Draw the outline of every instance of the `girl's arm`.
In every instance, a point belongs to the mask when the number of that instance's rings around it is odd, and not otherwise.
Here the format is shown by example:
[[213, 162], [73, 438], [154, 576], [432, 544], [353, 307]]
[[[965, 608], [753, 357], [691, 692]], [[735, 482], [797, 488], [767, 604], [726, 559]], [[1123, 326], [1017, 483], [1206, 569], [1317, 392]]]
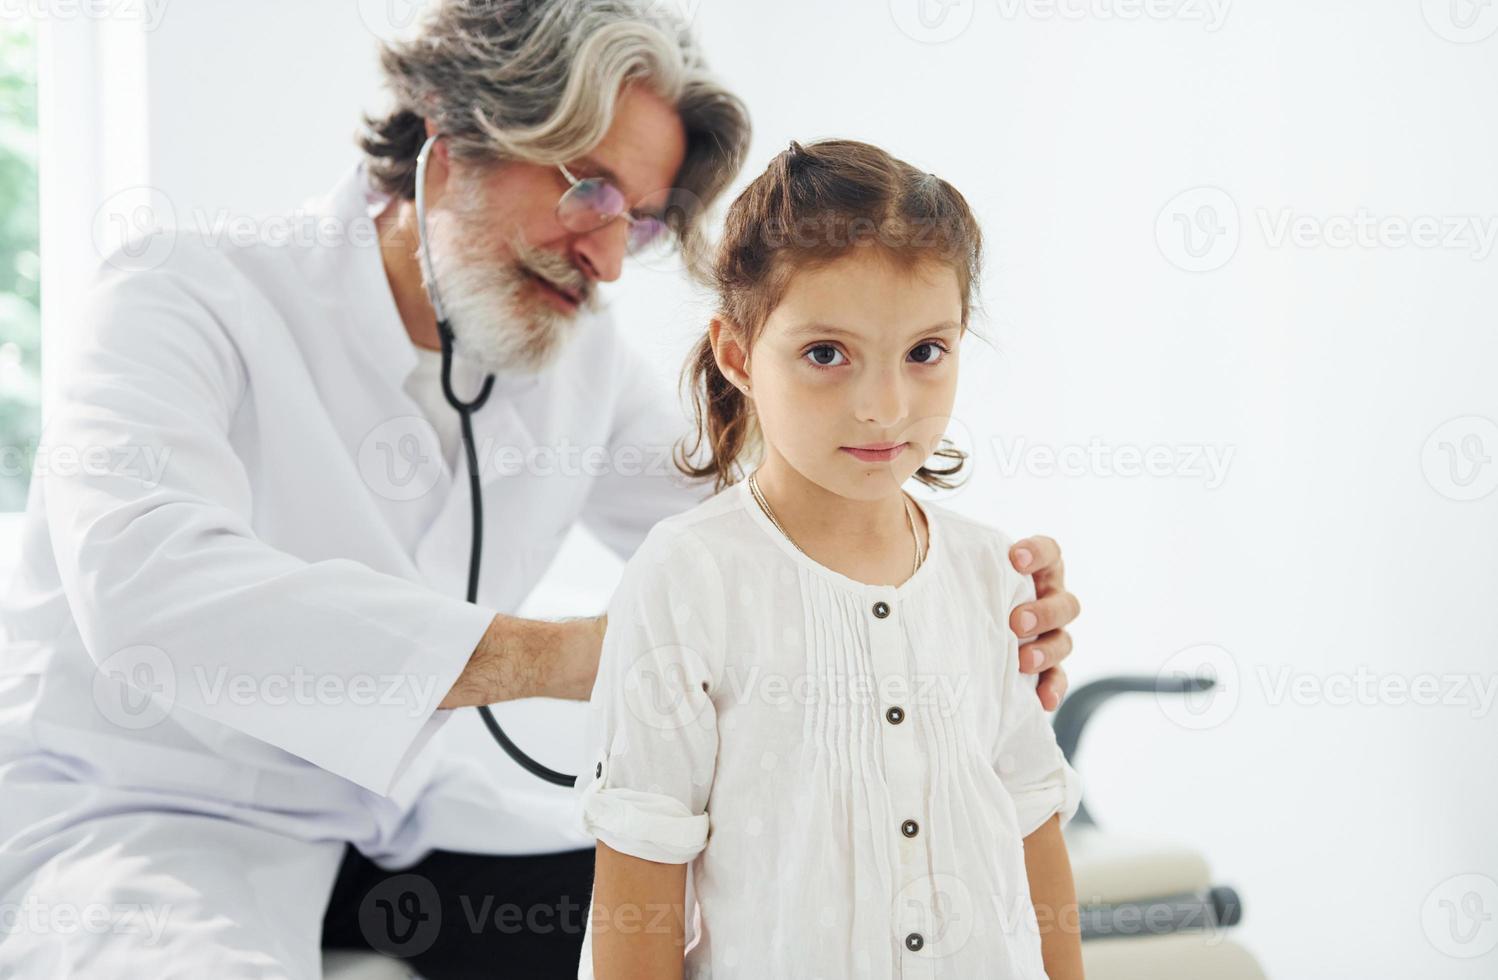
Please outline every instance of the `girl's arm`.
[[1026, 866], [1031, 895], [1041, 936], [1044, 967], [1049, 980], [1083, 980], [1079, 917], [1075, 894], [1075, 886], [1058, 814], [1053, 816], [1023, 840]]
[[686, 864], [652, 862], [616, 850], [599, 841], [597, 845], [593, 903], [593, 965], [595, 980], [681, 980], [682, 976], [685, 939], [685, 906]]

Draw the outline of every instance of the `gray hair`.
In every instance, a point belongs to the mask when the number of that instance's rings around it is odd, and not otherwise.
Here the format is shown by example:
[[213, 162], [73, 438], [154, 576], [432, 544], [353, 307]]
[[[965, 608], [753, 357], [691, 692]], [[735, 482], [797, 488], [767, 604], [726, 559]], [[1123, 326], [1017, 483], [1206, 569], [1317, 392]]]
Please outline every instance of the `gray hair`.
[[697, 266], [705, 251], [701, 216], [740, 171], [749, 144], [750, 126], [746, 106], [710, 76], [694, 36], [659, 0], [441, 0], [432, 6], [414, 37], [381, 45], [380, 61], [395, 107], [383, 117], [366, 116], [359, 143], [376, 186], [406, 199], [414, 198], [416, 157], [426, 138], [425, 121], [431, 118], [457, 160], [557, 164], [591, 152], [611, 126], [618, 94], [625, 84], [639, 79], [677, 109], [687, 134], [686, 154], [667, 203], [667, 219], [682, 241], [689, 271]]

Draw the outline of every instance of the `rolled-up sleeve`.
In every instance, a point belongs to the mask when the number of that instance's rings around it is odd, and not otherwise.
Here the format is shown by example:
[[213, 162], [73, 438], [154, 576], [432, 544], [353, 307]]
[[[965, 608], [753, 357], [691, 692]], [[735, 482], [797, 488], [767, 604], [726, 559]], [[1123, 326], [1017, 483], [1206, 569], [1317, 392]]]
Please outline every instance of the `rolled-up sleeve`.
[[1003, 563], [1003, 589], [1008, 598], [1004, 606], [1004, 630], [1007, 640], [1002, 662], [999, 733], [992, 764], [1014, 803], [1021, 838], [1033, 833], [1054, 814], [1060, 813], [1063, 826], [1072, 818], [1081, 800], [1081, 782], [1059, 747], [1050, 720], [1037, 695], [1038, 675], [1019, 671], [1019, 638], [1008, 625], [1010, 612], [1018, 605], [1035, 599], [1033, 578], [1013, 572], [1008, 565], [1007, 552], [1001, 552], [996, 560]]
[[721, 577], [713, 557], [690, 529], [659, 525], [651, 531], [627, 565], [608, 607], [608, 621], [588, 716], [585, 767], [575, 783], [581, 829], [619, 852], [662, 863], [687, 863], [705, 848], [711, 827], [706, 807], [715, 771], [718, 746], [717, 716], [713, 701], [722, 662], [723, 607]]

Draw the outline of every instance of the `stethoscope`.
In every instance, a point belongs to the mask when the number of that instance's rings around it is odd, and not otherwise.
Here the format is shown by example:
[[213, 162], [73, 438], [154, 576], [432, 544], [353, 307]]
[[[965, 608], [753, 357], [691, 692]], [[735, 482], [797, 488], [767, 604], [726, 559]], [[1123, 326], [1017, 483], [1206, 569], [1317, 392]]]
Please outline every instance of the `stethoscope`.
[[[451, 380], [453, 335], [441, 301], [427, 243], [425, 194], [426, 172], [429, 154], [441, 135], [432, 135], [424, 143], [417, 157], [415, 196], [419, 242], [419, 257], [423, 267], [428, 297], [435, 313], [441, 348], [441, 383], [445, 399], [459, 415], [469, 480], [472, 520], [472, 534], [467, 589], [467, 602], [476, 603], [480, 563], [483, 518], [478, 463], [472, 428], [472, 413], [484, 405], [491, 393], [495, 379], [492, 373], [487, 375], [479, 392], [472, 400], [464, 402], [454, 391]], [[479, 705], [478, 710], [489, 732], [510, 757], [523, 768], [540, 779], [561, 786], [573, 787], [576, 778], [549, 768], [526, 755], [505, 733], [487, 705]]]

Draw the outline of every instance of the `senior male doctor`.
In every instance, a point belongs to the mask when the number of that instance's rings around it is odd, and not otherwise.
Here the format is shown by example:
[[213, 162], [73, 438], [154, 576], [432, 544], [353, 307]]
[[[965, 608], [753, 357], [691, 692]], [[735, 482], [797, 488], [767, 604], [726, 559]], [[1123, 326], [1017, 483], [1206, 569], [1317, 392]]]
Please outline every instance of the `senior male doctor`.
[[[717, 199], [742, 165], [750, 131], [742, 104], [710, 79], [692, 39], [648, 0], [436, 4], [417, 35], [382, 54], [396, 109], [367, 123], [362, 160], [315, 210], [340, 228], [372, 230], [334, 244], [236, 247], [166, 231], [109, 257], [79, 322], [68, 326], [43, 446], [105, 454], [112, 464], [38, 476], [28, 504], [21, 561], [0, 621], [0, 977], [320, 977], [323, 948], [377, 948], [408, 959], [424, 977], [575, 976], [592, 876], [592, 847], [541, 854], [515, 836], [526, 817], [475, 761], [442, 754], [431, 738], [456, 709], [525, 697], [588, 698], [604, 623], [596, 617], [546, 623], [511, 617], [577, 521], [626, 558], [658, 520], [696, 504], [711, 491], [645, 464], [684, 434], [683, 420], [598, 305], [597, 285], [619, 279], [629, 250], [659, 246], [661, 208], [678, 205], [666, 232], [688, 251], [700, 245], [699, 207]], [[455, 337], [454, 388], [466, 399], [493, 373], [491, 397], [473, 416], [484, 517], [478, 601], [466, 603], [471, 523], [468, 470], [455, 415], [441, 392], [438, 324], [417, 251], [416, 157], [435, 134], [425, 175], [432, 278]], [[1017, 546], [1042, 595], [1014, 621], [1046, 669], [1068, 654], [1076, 600], [1064, 590], [1056, 545], [1039, 536]], [[639, 449], [643, 468], [555, 474], [505, 466], [539, 447]], [[1066, 678], [1051, 668], [1040, 684], [1048, 708], [1059, 700]]]

